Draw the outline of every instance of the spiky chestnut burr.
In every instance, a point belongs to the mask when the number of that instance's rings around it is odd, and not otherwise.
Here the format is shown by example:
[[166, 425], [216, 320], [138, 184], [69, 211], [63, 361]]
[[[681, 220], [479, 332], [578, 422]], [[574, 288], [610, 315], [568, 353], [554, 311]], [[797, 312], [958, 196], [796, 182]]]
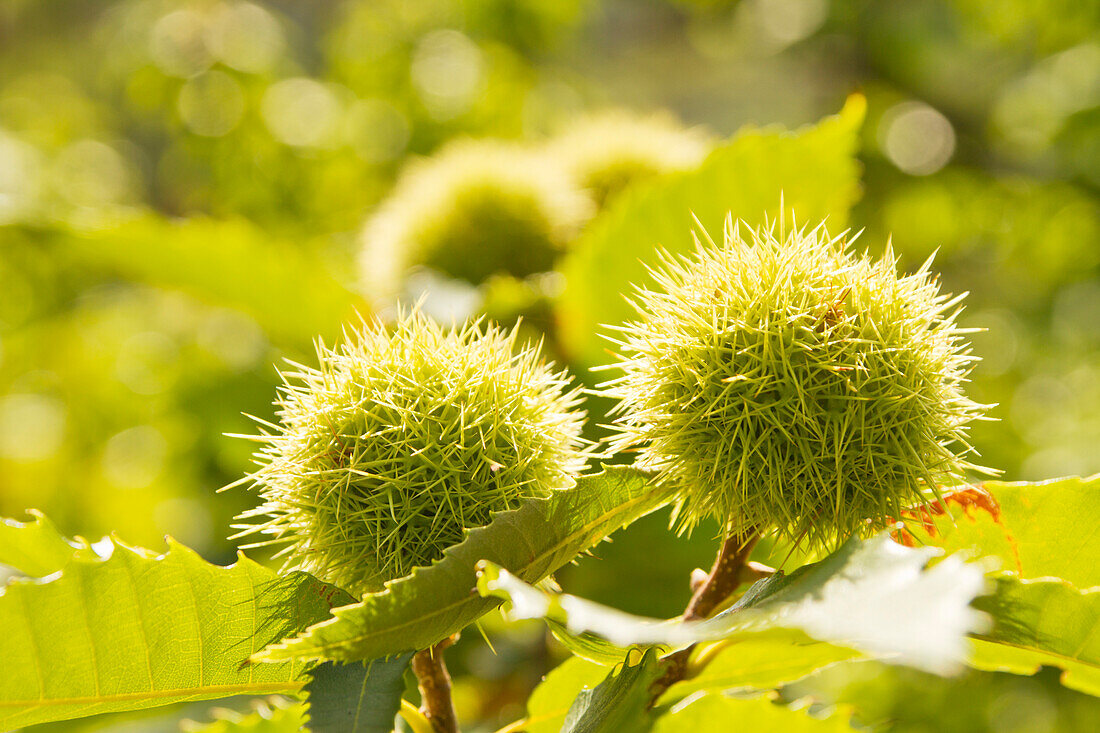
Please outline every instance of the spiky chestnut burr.
[[619, 399], [615, 450], [639, 448], [638, 463], [658, 470], [680, 490], [676, 520], [686, 529], [708, 514], [725, 524], [729, 537], [774, 529], [795, 541], [829, 548], [866, 523], [878, 528], [937, 494], [938, 486], [958, 480], [965, 470], [983, 470], [968, 461], [967, 424], [988, 409], [966, 398], [961, 388], [974, 362], [956, 320], [961, 299], [942, 295], [927, 262], [913, 274], [899, 277], [890, 247], [881, 261], [853, 253], [844, 238], [830, 238], [823, 226], [775, 234], [774, 227], [753, 231], [748, 239], [727, 219], [723, 246], [697, 244], [694, 255], [684, 258], [662, 257], [654, 289], [640, 289], [634, 302], [640, 318], [620, 328], [619, 377], [603, 385], [606, 394]]
[[374, 322], [346, 332], [343, 345], [330, 350], [318, 344], [319, 367], [297, 366], [285, 375], [277, 404], [279, 424], [267, 424], [258, 437], [257, 470], [238, 483], [251, 482], [265, 501], [240, 516], [242, 533], [269, 537], [255, 544], [284, 544], [285, 568], [305, 570], [357, 594], [378, 590], [387, 581], [440, 558], [444, 549], [461, 541], [467, 529], [487, 524], [494, 512], [515, 508], [525, 498], [543, 496], [570, 485], [588, 457], [580, 436], [584, 414], [576, 409], [580, 392], [570, 387], [568, 376], [540, 362], [538, 349], [517, 346], [515, 332], [477, 323], [447, 330], [416, 311], [400, 316], [391, 329]]
[[447, 145], [432, 157], [411, 165], [401, 176], [392, 194], [364, 226], [360, 264], [364, 290], [379, 302], [392, 297], [404, 272], [412, 265], [424, 265], [474, 285], [499, 272], [521, 277], [549, 270], [564, 246], [592, 212], [592, 204], [553, 161], [513, 143], [485, 140], [465, 140]]
[[549, 144], [550, 156], [561, 162], [580, 187], [588, 191], [597, 205], [602, 208], [612, 197], [630, 184], [656, 175], [694, 168], [700, 164], [712, 147], [712, 137], [700, 128], [687, 128], [667, 113], [641, 116], [621, 111], [608, 111], [578, 120]]

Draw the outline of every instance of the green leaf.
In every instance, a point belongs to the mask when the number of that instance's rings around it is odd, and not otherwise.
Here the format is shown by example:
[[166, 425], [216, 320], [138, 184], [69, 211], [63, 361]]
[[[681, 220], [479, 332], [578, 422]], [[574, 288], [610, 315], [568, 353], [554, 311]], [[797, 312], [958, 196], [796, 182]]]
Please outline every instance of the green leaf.
[[777, 575], [756, 583], [736, 605], [712, 619], [688, 623], [639, 617], [573, 596], [547, 593], [534, 588], [491, 563], [482, 563], [478, 591], [511, 602], [510, 618], [546, 618], [563, 625], [573, 634], [594, 633], [618, 646], [663, 645], [678, 649], [705, 640], [740, 639], [778, 628], [793, 630], [792, 639], [801, 638], [801, 631], [815, 639], [858, 650], [870, 656], [944, 673], [955, 668], [965, 655], [965, 634], [983, 625], [984, 616], [969, 607], [969, 603], [985, 589], [984, 569], [953, 556], [926, 568], [931, 557], [941, 552], [932, 548], [912, 549], [895, 544], [884, 534], [866, 541], [853, 538], [823, 561], [802, 567], [789, 576]]
[[291, 703], [275, 697], [255, 703], [253, 712], [244, 714], [231, 710], [216, 708], [210, 711], [215, 720], [205, 725], [188, 720], [182, 722], [181, 729], [186, 733], [297, 733], [304, 730], [307, 717], [306, 704], [302, 702]]
[[309, 704], [309, 729], [315, 733], [390, 733], [394, 728], [394, 721], [401, 704], [401, 698], [405, 688], [404, 674], [413, 655], [409, 653], [388, 659], [377, 659], [369, 662], [344, 664], [331, 662], [319, 666], [310, 671], [310, 681], [305, 688]]
[[73, 233], [67, 242], [73, 253], [91, 266], [106, 269], [129, 279], [180, 290], [212, 304], [235, 308], [253, 317], [272, 338], [301, 347], [309, 346], [318, 334], [328, 337], [338, 336], [342, 324], [358, 310], [366, 312], [366, 304], [329, 273], [324, 263], [301, 247], [278, 240], [242, 219], [221, 221], [202, 218], [171, 221], [148, 214], [106, 229]]
[[[584, 689], [595, 687], [604, 680], [608, 672], [607, 667], [576, 657], [571, 657], [550, 672], [532, 693], [527, 703], [527, 715], [523, 729], [527, 733], [559, 733], [565, 721], [565, 717], [577, 697]], [[625, 656], [620, 658], [620, 663]]]
[[573, 635], [599, 636], [608, 641], [612, 646], [599, 651], [598, 656], [602, 657], [620, 650], [620, 660], [631, 645], [661, 645], [681, 648], [706, 638], [704, 627], [709, 622], [683, 623], [676, 619], [661, 620], [633, 615], [576, 596], [549, 592], [529, 585], [502, 568], [488, 561], [481, 561], [478, 566], [477, 590], [482, 596], [498, 598], [510, 604], [505, 613], [510, 620], [542, 619]]
[[[770, 689], [805, 676], [831, 663], [858, 656], [855, 652], [816, 642], [804, 637], [802, 643], [793, 643], [784, 631], [782, 638], [774, 639], [764, 634], [733, 644], [722, 644], [722, 648], [696, 676], [672, 686], [659, 700], [657, 709], [665, 716], [678, 702], [690, 697], [697, 700], [699, 692], [721, 692], [732, 689], [750, 687]], [[592, 688], [602, 681], [607, 673], [606, 667], [577, 657], [571, 657], [549, 673], [528, 699], [527, 716], [523, 729], [529, 733], [558, 733], [575, 698], [586, 688]], [[755, 730], [787, 730], [781, 726], [755, 728]], [[705, 726], [696, 730], [708, 730]]]
[[425, 648], [458, 631], [500, 603], [497, 599], [477, 596], [475, 564], [486, 557], [532, 583], [548, 575], [619, 528], [669, 502], [669, 489], [651, 483], [649, 474], [631, 468], [607, 467], [599, 474], [580, 477], [575, 488], [555, 492], [548, 499], [530, 500], [516, 510], [499, 514], [485, 527], [471, 530], [463, 542], [446, 550], [442, 559], [431, 566], [414, 570], [410, 576], [390, 582], [384, 591], [367, 595], [362, 602], [334, 610], [335, 618], [312, 627], [300, 636], [269, 647], [253, 658], [263, 661], [282, 661], [293, 659], [353, 661], [378, 658]]
[[1064, 669], [1063, 682], [1067, 687], [1100, 696], [1100, 546], [1083, 527], [1094, 527], [1100, 520], [1100, 475], [1088, 478], [1066, 478], [1037, 483], [992, 481], [948, 493], [929, 510], [916, 512], [906, 531], [907, 539], [919, 543], [998, 559], [1002, 565], [994, 595], [975, 604], [989, 612], [994, 621], [993, 631], [975, 636], [968, 662], [979, 669], [1034, 674], [1042, 664]]
[[929, 520], [930, 524], [911, 523], [908, 530], [918, 543], [941, 547], [950, 553], [961, 550], [999, 558], [1003, 569], [1025, 578], [1059, 577], [1079, 588], [1100, 587], [1100, 544], [1095, 539], [1090, 528], [1100, 525], [1100, 479], [1099, 475], [1088, 478], [1067, 478], [1037, 483], [992, 482], [946, 494], [944, 504], [934, 505], [932, 514], [918, 511], [917, 518]]
[[1033, 675], [1043, 664], [1063, 669], [1062, 682], [1067, 687], [1100, 697], [1100, 588], [1081, 591], [1064, 582], [1031, 580], [1020, 581], [1010, 577], [1000, 577], [994, 597], [983, 599], [979, 605], [991, 614], [995, 622], [992, 631], [973, 638], [969, 663], [979, 669]]
[[0, 655], [5, 669], [0, 678], [0, 730], [44, 722], [240, 694], [295, 693], [301, 688], [302, 664], [246, 665], [249, 655], [269, 643], [328, 616], [331, 603], [345, 603], [349, 596], [303, 572], [281, 577], [242, 556], [229, 568], [209, 564], [188, 548], [169, 540], [167, 554], [160, 555], [113, 540], [108, 560], [74, 557], [59, 574], [43, 581], [14, 579], [0, 596]]
[[812, 717], [804, 710], [777, 704], [765, 697], [745, 699], [716, 694], [709, 694], [692, 700], [683, 706], [676, 706], [658, 716], [650, 731], [654, 733], [703, 733], [720, 730], [765, 731], [781, 731], [785, 733], [851, 733], [851, 711], [836, 711], [824, 718]]
[[650, 701], [650, 687], [662, 673], [658, 663], [656, 650], [650, 649], [643, 656], [635, 652], [631, 653], [621, 668], [611, 670], [604, 681], [593, 688], [581, 690], [565, 717], [561, 733], [617, 733], [621, 731], [642, 731], [647, 730], [650, 722], [647, 708]]
[[1034, 678], [1020, 678], [1014, 674], [970, 671], [960, 676], [941, 678], [901, 667], [891, 667], [871, 662], [843, 665], [820, 673], [783, 691], [783, 697], [810, 695], [817, 700], [833, 702], [858, 711], [859, 730], [870, 732], [941, 733], [1080, 733], [1100, 730], [1100, 700], [1059, 686], [1057, 668], [1045, 668]]
[[[696, 733], [715, 729], [715, 721], [721, 721], [723, 730], [742, 728], [732, 724], [745, 720], [744, 730], [775, 731], [849, 730], [846, 716], [836, 713], [826, 721], [818, 721], [804, 713], [775, 705], [765, 700], [732, 700], [727, 713], [710, 717], [704, 711], [728, 708], [707, 702], [696, 708], [700, 701], [712, 698], [730, 700], [719, 695], [698, 696], [697, 692], [717, 692], [750, 686], [770, 688], [806, 675], [827, 663], [838, 660], [833, 658], [810, 667], [799, 666], [800, 672], [792, 676], [789, 671], [799, 655], [806, 656], [786, 639], [769, 642], [755, 638], [730, 647], [705, 668], [703, 676], [720, 669], [727, 671], [724, 677], [713, 674], [708, 678], [700, 676], [673, 686], [663, 695], [654, 711], [658, 717], [654, 730], [666, 732], [684, 730]], [[606, 667], [572, 656], [549, 673], [529, 698], [523, 730], [529, 733], [558, 733], [573, 702], [583, 690], [596, 687], [607, 675]], [[816, 649], [842, 650], [808, 640], [807, 644]], [[690, 696], [694, 702], [687, 705], [676, 704]], [[769, 724], [750, 725], [754, 720]], [[754, 680], [770, 680], [757, 685]]]
[[[863, 97], [852, 97], [839, 115], [793, 133], [777, 128], [743, 130], [724, 146], [715, 149], [698, 170], [666, 176], [628, 190], [585, 229], [562, 266], [567, 285], [558, 303], [559, 334], [573, 362], [591, 366], [608, 362], [601, 326], [623, 323], [634, 315], [624, 296], [634, 287], [653, 283], [645, 267], [655, 264], [658, 247], [676, 255], [692, 251], [693, 214], [712, 235], [720, 235], [727, 212], [756, 226], [770, 213], [771, 219], [794, 212], [799, 222], [815, 223], [828, 216], [831, 230], [843, 230], [850, 208], [858, 198], [860, 167], [855, 155], [865, 108]], [[781, 197], [785, 211], [780, 212]]]
[[553, 636], [572, 653], [585, 660], [593, 662], [606, 667], [620, 663], [625, 656], [628, 650], [612, 643], [596, 634], [588, 632], [572, 633], [565, 625], [554, 619], [545, 618], [546, 623]]
[[803, 678], [819, 670], [840, 662], [863, 659], [863, 655], [853, 650], [814, 640], [802, 633], [786, 629], [775, 629], [745, 638], [718, 642], [702, 647], [693, 654], [689, 667], [690, 677], [671, 686], [659, 700], [659, 704], [669, 704], [686, 699], [701, 692], [715, 693], [744, 688], [767, 690], [776, 688]]
[[95, 554], [86, 541], [79, 538], [69, 541], [61, 535], [49, 519], [36, 510], [30, 510], [31, 522], [20, 522], [9, 519], [0, 519], [0, 565], [6, 565], [30, 577], [42, 577], [60, 570], [76, 556], [94, 560]]

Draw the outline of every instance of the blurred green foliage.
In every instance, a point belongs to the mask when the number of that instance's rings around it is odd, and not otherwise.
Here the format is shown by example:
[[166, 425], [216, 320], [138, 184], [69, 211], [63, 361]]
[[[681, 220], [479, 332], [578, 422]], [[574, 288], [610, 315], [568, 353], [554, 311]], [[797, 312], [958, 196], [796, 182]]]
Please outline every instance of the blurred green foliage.
[[[1100, 472], [1100, 80], [1100, 2], [1061, 0], [915, 0], [901, 4], [862, 0], [416, 0], [111, 0], [107, 2], [8, 0], [0, 5], [0, 515], [20, 517], [29, 506], [45, 510], [66, 534], [102, 535], [116, 529], [130, 541], [155, 547], [166, 532], [220, 562], [232, 559], [228, 519], [252, 500], [243, 492], [213, 493], [248, 470], [250, 445], [221, 435], [252, 430], [244, 413], [271, 420], [277, 361], [311, 360], [313, 336], [330, 340], [371, 295], [357, 292], [358, 229], [388, 194], [404, 164], [461, 135], [536, 142], [587, 112], [611, 106], [649, 113], [665, 109], [726, 139], [745, 124], [799, 126], [836, 112], [857, 88], [869, 103], [862, 134], [863, 196], [848, 218], [866, 246], [879, 251], [891, 234], [903, 267], [912, 269], [934, 252], [947, 290], [971, 292], [963, 324], [976, 327], [973, 398], [999, 405], [973, 435], [985, 461], [1015, 480]], [[1082, 730], [1098, 715], [1092, 702], [1039, 679], [972, 674], [957, 684], [902, 673], [873, 674], [871, 683], [819, 685], [822, 698], [838, 696], [908, 730], [947, 730], [926, 722], [968, 706], [956, 730]], [[687, 571], [708, 561], [716, 528], [677, 539], [656, 515], [559, 576], [569, 590], [641, 613], [674, 615], [688, 598]], [[517, 716], [528, 690], [559, 654], [540, 632], [489, 628], [498, 656], [469, 634], [455, 651], [458, 704], [464, 719], [487, 728]], [[563, 287], [558, 275], [525, 280], [493, 278], [470, 300], [504, 321], [525, 315], [529, 334], [556, 350], [552, 303]], [[411, 276], [405, 293], [469, 297], [469, 290], [421, 272]], [[1040, 701], [1016, 715], [1019, 699]]]

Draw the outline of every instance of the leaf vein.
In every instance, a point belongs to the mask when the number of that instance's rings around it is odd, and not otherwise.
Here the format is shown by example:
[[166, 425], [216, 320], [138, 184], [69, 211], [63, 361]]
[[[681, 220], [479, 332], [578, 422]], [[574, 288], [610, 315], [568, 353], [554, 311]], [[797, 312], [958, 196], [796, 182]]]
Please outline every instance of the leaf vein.
[[[463, 598], [440, 607], [433, 612], [399, 623], [332, 642], [310, 643], [310, 648], [318, 652], [330, 649], [345, 647], [376, 637], [389, 635], [398, 629], [425, 623], [425, 619], [437, 618], [455, 610], [469, 601], [467, 597]], [[577, 538], [586, 534], [596, 527], [606, 522], [609, 516], [648, 500], [654, 495], [666, 491], [666, 487], [656, 486], [644, 494], [605, 510], [596, 518], [564, 537], [526, 564], [524, 568], [529, 568], [546, 559]], [[281, 646], [288, 648], [305, 643], [299, 638]], [[319, 627], [335, 623], [335, 619], [321, 623]], [[498, 605], [501, 601], [497, 600], [488, 602]], [[337, 619], [341, 618], [337, 613]]]

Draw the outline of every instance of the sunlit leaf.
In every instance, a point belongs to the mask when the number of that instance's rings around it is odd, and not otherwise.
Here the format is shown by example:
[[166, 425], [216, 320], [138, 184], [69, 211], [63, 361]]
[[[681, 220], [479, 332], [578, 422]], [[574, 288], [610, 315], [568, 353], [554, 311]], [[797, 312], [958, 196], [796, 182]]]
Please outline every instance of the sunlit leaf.
[[1062, 682], [1068, 687], [1100, 697], [1100, 588], [1081, 591], [1064, 582], [1035, 580], [1019, 581], [1010, 577], [998, 578], [996, 595], [981, 601], [981, 607], [989, 611], [995, 622], [990, 633], [977, 635], [973, 640], [969, 663], [978, 669], [1033, 674], [1046, 664], [1063, 669]]
[[298, 347], [308, 346], [318, 334], [331, 338], [339, 334], [341, 325], [358, 311], [367, 312], [364, 301], [341, 284], [318, 257], [312, 256], [300, 247], [279, 241], [243, 219], [223, 221], [200, 218], [172, 222], [149, 215], [101, 230], [74, 233], [65, 240], [72, 253], [91, 265], [130, 279], [183, 291], [212, 304], [235, 308], [252, 317], [273, 338]]
[[445, 551], [443, 559], [429, 567], [417, 569], [409, 576], [389, 583], [385, 591], [367, 595], [362, 602], [335, 610], [335, 618], [312, 627], [300, 636], [272, 646], [255, 658], [266, 662], [299, 658], [348, 660], [373, 659], [428, 647], [470, 624], [501, 601], [477, 596], [475, 564], [486, 557], [531, 582], [543, 578], [618, 529], [668, 502], [668, 489], [652, 484], [649, 475], [631, 468], [607, 467], [600, 473], [579, 478], [575, 487], [557, 492], [547, 499], [530, 500], [516, 510], [499, 514], [489, 525], [470, 531], [465, 541]]
[[1002, 569], [1025, 579], [1057, 577], [1083, 589], [1100, 585], [1100, 546], [1090, 530], [1082, 530], [1100, 525], [1100, 475], [1087, 478], [1066, 478], [1036, 483], [1009, 483], [992, 481], [946, 494], [944, 502], [934, 504], [931, 511], [916, 513], [926, 523], [910, 522], [908, 533], [917, 543], [940, 547], [949, 552], [966, 551], [977, 556], [999, 558]]
[[1100, 546], [1084, 528], [1100, 523], [1100, 477], [1061, 479], [1037, 483], [990, 482], [950, 492], [930, 509], [916, 513], [904, 536], [907, 541], [967, 552], [975, 556], [996, 558], [1000, 563], [995, 595], [977, 604], [989, 612], [995, 622], [992, 631], [974, 638], [969, 663], [980, 669], [1032, 674], [1043, 664], [1064, 669], [1063, 681], [1069, 688], [1100, 695]]
[[699, 169], [658, 179], [625, 192], [583, 232], [562, 267], [567, 286], [559, 301], [559, 326], [563, 343], [576, 363], [594, 365], [608, 362], [600, 326], [622, 323], [634, 314], [624, 297], [634, 287], [653, 283], [645, 267], [654, 263], [658, 247], [678, 255], [692, 250], [693, 214], [712, 235], [720, 234], [728, 212], [754, 226], [779, 215], [781, 198], [788, 218], [792, 209], [799, 222], [817, 223], [827, 216], [830, 231], [841, 231], [859, 194], [860, 166], [855, 157], [866, 102], [860, 96], [852, 97], [839, 115], [792, 133], [778, 128], [744, 129], [725, 145], [714, 150]]
[[785, 733], [843, 733], [852, 731], [850, 711], [834, 711], [827, 717], [811, 717], [806, 711], [774, 703], [766, 697], [749, 698], [734, 698], [719, 694], [709, 694], [672, 707], [663, 712], [658, 710], [650, 733], [695, 733], [719, 729], [754, 731], [781, 731]]
[[342, 604], [350, 597], [302, 572], [281, 577], [242, 556], [229, 568], [209, 564], [191, 550], [171, 540], [164, 556], [111, 539], [108, 560], [73, 557], [59, 575], [42, 580], [15, 579], [0, 594], [0, 658], [5, 672], [0, 676], [0, 729], [109, 712], [140, 709], [178, 702], [245, 694], [294, 693], [302, 687], [304, 666], [295, 662], [276, 665], [246, 664], [250, 654], [267, 644], [328, 616], [331, 603]]
[[803, 678], [821, 669], [840, 662], [865, 659], [865, 656], [854, 650], [815, 640], [800, 632], [778, 628], [771, 631], [758, 633], [750, 637], [718, 642], [704, 646], [693, 655], [687, 678], [672, 685], [658, 701], [663, 704], [670, 704], [700, 693], [718, 693], [741, 688], [773, 689]]
[[648, 705], [650, 701], [650, 687], [661, 674], [656, 651], [649, 650], [643, 655], [633, 651], [621, 667], [613, 668], [604, 680], [594, 687], [582, 690], [577, 696], [566, 715], [561, 729], [562, 733], [617, 733], [621, 731], [644, 731], [649, 725]]
[[283, 702], [278, 697], [257, 702], [252, 712], [242, 713], [226, 709], [216, 708], [209, 712], [215, 720], [206, 724], [201, 724], [194, 721], [184, 721], [180, 728], [186, 733], [296, 733], [305, 729], [307, 714], [306, 704], [301, 702]]
[[589, 632], [572, 633], [566, 625], [555, 619], [545, 618], [548, 628], [556, 639], [572, 653], [585, 660], [593, 662], [603, 666], [612, 666], [619, 663], [625, 656], [627, 649], [616, 645], [599, 635]]
[[787, 576], [777, 575], [755, 584], [735, 606], [711, 619], [688, 623], [639, 617], [569, 595], [550, 594], [534, 588], [490, 563], [483, 563], [478, 592], [510, 601], [512, 618], [547, 618], [564, 626], [573, 634], [592, 632], [619, 646], [658, 645], [680, 648], [700, 641], [744, 638], [779, 628], [790, 629], [793, 641], [805, 634], [812, 638], [861, 651], [870, 656], [938, 672], [951, 671], [964, 659], [966, 633], [983, 628], [984, 616], [968, 606], [985, 588], [984, 570], [953, 555], [928, 568], [927, 563], [938, 550], [904, 548], [882, 535], [866, 541], [852, 539], [823, 561], [806, 566]]
[[[721, 721], [722, 729], [739, 729], [743, 721], [746, 730], [806, 731], [848, 730], [848, 715], [835, 711], [825, 720], [813, 719], [804, 711], [776, 705], [766, 698], [732, 699], [720, 694], [727, 690], [749, 687], [770, 688], [795, 678], [776, 673], [780, 668], [771, 657], [774, 652], [781, 659], [791, 660], [799, 648], [784, 639], [764, 645], [753, 639], [730, 648], [729, 660], [714, 659], [702, 673], [707, 674], [713, 665], [731, 671], [730, 661], [739, 654], [744, 655], [741, 675], [711, 676], [700, 683], [695, 679], [679, 683], [664, 693], [652, 710], [651, 719], [635, 718], [636, 727], [628, 730], [642, 730], [652, 722], [654, 731], [686, 731], [693, 733], [715, 729], [716, 721]], [[561, 730], [573, 701], [587, 691], [586, 697], [593, 697], [599, 684], [606, 680], [615, 684], [624, 701], [614, 707], [624, 713], [637, 711], [636, 702], [648, 705], [649, 689], [657, 673], [638, 665], [629, 670], [631, 675], [624, 678], [618, 670], [610, 674], [605, 667], [573, 657], [554, 669], [536, 689], [528, 702], [528, 714], [523, 729], [529, 733], [556, 733]], [[767, 684], [754, 684], [768, 674], [774, 682]], [[820, 648], [837, 648], [817, 643]]]
[[6, 565], [28, 576], [42, 577], [62, 569], [74, 557], [94, 558], [95, 554], [84, 540], [68, 540], [59, 533], [50, 520], [39, 512], [31, 510], [32, 521], [20, 522], [9, 519], [0, 519], [0, 565]]
[[528, 733], [559, 733], [565, 721], [565, 717], [578, 695], [586, 688], [594, 688], [604, 680], [608, 673], [607, 667], [576, 657], [571, 657], [547, 674], [543, 681], [535, 688], [527, 702], [527, 716], [523, 729]]

